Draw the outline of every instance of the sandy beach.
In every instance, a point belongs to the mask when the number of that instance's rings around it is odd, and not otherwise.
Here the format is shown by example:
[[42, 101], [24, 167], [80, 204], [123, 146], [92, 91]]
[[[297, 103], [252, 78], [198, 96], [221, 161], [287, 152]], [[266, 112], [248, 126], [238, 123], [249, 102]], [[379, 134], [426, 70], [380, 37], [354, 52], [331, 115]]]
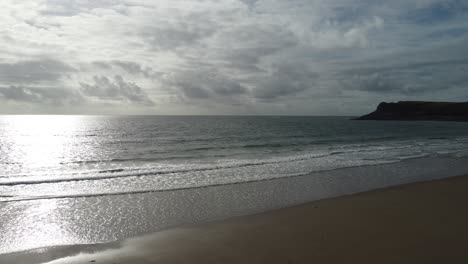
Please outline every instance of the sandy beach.
[[[56, 248], [6, 255], [0, 258], [3, 263], [39, 263], [66, 255], [76, 255], [50, 261], [49, 264], [88, 263], [121, 264], [126, 263], [303, 263], [463, 263], [468, 261], [468, 212], [466, 205], [468, 198], [468, 176], [460, 176], [447, 179], [421, 183], [416, 183], [307, 203], [303, 205], [211, 223], [167, 230], [146, 236], [105, 245], [68, 248]], [[96, 251], [93, 253], [79, 253], [79, 251]]]

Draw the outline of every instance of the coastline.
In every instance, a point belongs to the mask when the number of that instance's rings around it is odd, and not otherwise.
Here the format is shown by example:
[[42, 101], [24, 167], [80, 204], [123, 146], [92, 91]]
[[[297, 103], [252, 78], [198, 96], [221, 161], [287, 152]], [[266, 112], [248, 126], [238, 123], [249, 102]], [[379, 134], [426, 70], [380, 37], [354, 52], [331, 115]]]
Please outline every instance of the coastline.
[[468, 253], [465, 248], [468, 243], [468, 212], [464, 203], [468, 200], [468, 175], [423, 182], [413, 183], [311, 202], [301, 205], [250, 215], [237, 217], [226, 220], [171, 229], [144, 236], [89, 248], [93, 253], [83, 253], [72, 257], [83, 249], [61, 248], [42, 249], [34, 254], [30, 251], [10, 254], [0, 256], [1, 262], [16, 263], [42, 263], [47, 258], [41, 258], [42, 262], [33, 262], [40, 256], [58, 254], [72, 256], [51, 261], [50, 264], [75, 263], [139, 263], [143, 264], [156, 263], [348, 263], [437, 263], [468, 261]]
[[[2, 222], [0, 226], [0, 262], [6, 254], [44, 248], [67, 248], [67, 245], [83, 245], [77, 247], [120, 241], [182, 226], [195, 225], [228, 219], [239, 216], [255, 214], [314, 201], [410, 183], [439, 179], [468, 174], [468, 158], [438, 157], [436, 158], [417, 158], [395, 163], [348, 168], [309, 174], [302, 176], [275, 179], [266, 181], [252, 182], [164, 192], [76, 198], [59, 198], [0, 203], [0, 218]], [[63, 256], [63, 250], [58, 250], [58, 255]]]

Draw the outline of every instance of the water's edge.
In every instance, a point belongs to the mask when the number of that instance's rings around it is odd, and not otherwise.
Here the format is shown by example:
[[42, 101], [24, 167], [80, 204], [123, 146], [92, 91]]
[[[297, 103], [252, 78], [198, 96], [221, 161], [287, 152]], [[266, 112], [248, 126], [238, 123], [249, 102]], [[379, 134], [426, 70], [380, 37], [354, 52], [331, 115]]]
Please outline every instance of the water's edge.
[[[0, 254], [0, 261], [7, 263], [17, 263], [19, 260], [21, 264], [33, 264], [44, 263], [55, 260], [78, 255], [81, 254], [92, 254], [94, 253], [112, 249], [120, 249], [124, 247], [127, 241], [129, 243], [134, 240], [146, 237], [152, 237], [166, 230], [160, 230], [160, 231], [152, 233], [141, 235], [137, 237], [129, 238], [117, 241], [103, 243], [89, 244], [81, 244], [69, 245], [53, 246], [8, 253], [4, 254]], [[361, 193], [381, 191], [406, 185], [414, 184], [420, 182], [427, 182], [440, 180], [444, 180], [448, 178], [453, 178], [464, 177], [467, 175], [459, 175], [455, 176], [451, 176], [446, 178], [430, 179], [432, 180], [414, 182], [398, 185], [394, 185], [376, 189], [366, 191]], [[197, 226], [202, 224], [207, 225], [218, 222], [223, 220], [217, 220], [204, 223], [197, 224]], [[258, 212], [257, 214], [269, 213], [267, 212]], [[290, 207], [300, 206], [302, 205], [293, 205]], [[337, 198], [335, 197], [331, 197], [326, 199]], [[278, 209], [269, 210], [269, 211], [278, 210]]]
[[[111, 196], [51, 199], [35, 201], [24, 201], [0, 204], [1, 211], [7, 212], [2, 217], [5, 224], [0, 227], [0, 231], [5, 235], [0, 242], [0, 253], [16, 252], [40, 247], [55, 246], [70, 244], [94, 244], [115, 241], [155, 232], [174, 227], [225, 219], [237, 216], [258, 213], [323, 199], [415, 182], [433, 180], [466, 174], [468, 170], [468, 158], [446, 158], [418, 158], [396, 163], [357, 167], [309, 174], [302, 176], [228, 185], [154, 193], [130, 194]], [[62, 234], [66, 238], [42, 237], [42, 244], [32, 243], [35, 235], [39, 235], [45, 230], [35, 230], [30, 238], [26, 232], [24, 237], [15, 237], [15, 218], [8, 218], [8, 211], [17, 205], [34, 211], [38, 205], [48, 206], [54, 204], [53, 210], [46, 214], [59, 217], [39, 218], [33, 221], [48, 221], [45, 226], [51, 222], [67, 232]], [[86, 218], [77, 218], [73, 217], [84, 210], [97, 213]], [[96, 223], [107, 223], [104, 227]]]

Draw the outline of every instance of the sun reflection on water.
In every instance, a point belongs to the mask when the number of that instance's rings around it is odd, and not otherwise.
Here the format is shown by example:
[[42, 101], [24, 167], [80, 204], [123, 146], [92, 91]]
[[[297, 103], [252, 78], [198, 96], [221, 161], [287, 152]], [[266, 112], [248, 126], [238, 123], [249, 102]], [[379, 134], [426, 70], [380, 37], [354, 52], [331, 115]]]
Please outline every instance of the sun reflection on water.
[[[0, 163], [7, 166], [0, 166], [0, 177], [6, 178], [32, 174], [38, 171], [44, 172], [50, 169], [60, 170], [60, 166], [63, 161], [77, 155], [76, 153], [83, 153], [83, 147], [76, 135], [86, 129], [86, 117], [76, 116], [1, 116], [0, 121]], [[24, 202], [0, 204], [0, 217], [4, 232], [0, 237], [0, 243], [8, 248], [9, 241], [20, 241], [23, 248], [33, 248], [45, 245], [77, 243], [81, 239], [70, 231], [70, 223], [62, 217], [58, 203], [61, 201], [54, 199], [48, 199]], [[47, 190], [37, 192], [42, 195], [66, 190], [53, 190], [59, 188], [64, 188], [59, 185], [48, 185]], [[3, 186], [3, 191], [8, 191], [9, 186]]]
[[17, 168], [24, 172], [29, 168], [33, 170], [37, 168], [45, 168], [60, 164], [65, 158], [73, 155], [76, 144], [74, 136], [77, 130], [83, 129], [84, 124], [83, 117], [77, 116], [7, 116], [2, 119], [2, 133], [3, 137], [2, 141], [3, 152], [3, 162], [10, 164], [15, 164]]

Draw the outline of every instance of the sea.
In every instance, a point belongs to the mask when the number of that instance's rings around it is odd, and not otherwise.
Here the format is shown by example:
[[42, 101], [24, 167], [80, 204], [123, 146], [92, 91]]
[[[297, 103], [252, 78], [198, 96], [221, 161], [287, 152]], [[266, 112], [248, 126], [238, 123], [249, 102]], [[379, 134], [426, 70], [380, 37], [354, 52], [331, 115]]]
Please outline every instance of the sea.
[[0, 254], [50, 246], [96, 244], [141, 235], [175, 226], [211, 221], [293, 205], [309, 201], [405, 183], [459, 175], [468, 172], [468, 123], [457, 122], [405, 121], [356, 121], [352, 117], [262, 116], [18, 116], [0, 116]]

